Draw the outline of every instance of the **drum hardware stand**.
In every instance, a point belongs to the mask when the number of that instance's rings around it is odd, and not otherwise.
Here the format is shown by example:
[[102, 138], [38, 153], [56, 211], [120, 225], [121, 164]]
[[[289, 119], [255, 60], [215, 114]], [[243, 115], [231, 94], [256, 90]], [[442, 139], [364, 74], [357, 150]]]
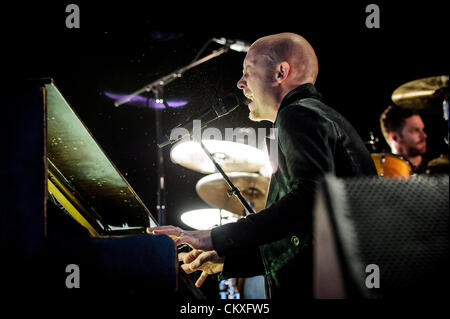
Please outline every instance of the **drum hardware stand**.
[[445, 93], [444, 91], [444, 98], [442, 103], [443, 109], [443, 115], [444, 119], [447, 123], [447, 137], [443, 139], [448, 146], [449, 144], [450, 124], [449, 111], [449, 99], [448, 94], [449, 96], [448, 88], [447, 86]]
[[[156, 206], [158, 225], [166, 225], [165, 207], [166, 208], [165, 202], [164, 180], [164, 158], [162, 149], [158, 148], [157, 153], [157, 202]], [[152, 91], [155, 95], [156, 103], [163, 103], [167, 109], [169, 107], [166, 101], [163, 97], [163, 87], [158, 85], [153, 88]], [[162, 135], [161, 122], [162, 122], [160, 110], [156, 110], [155, 115], [155, 119], [156, 137], [159, 141]], [[149, 107], [149, 102], [150, 100], [148, 96], [147, 101], [147, 107]]]
[[[253, 210], [253, 214], [254, 212], [255, 206], [253, 202], [249, 200], [247, 202], [251, 207]], [[244, 215], [246, 216], [252, 214], [252, 212], [250, 212], [247, 210], [245, 210], [245, 214]]]
[[255, 214], [254, 210], [245, 199], [241, 194], [238, 188], [234, 185], [226, 174], [205, 146], [201, 140], [199, 142], [203, 150], [213, 163], [216, 168], [220, 173], [230, 188], [227, 192], [228, 196], [230, 197], [234, 195], [235, 195], [244, 207], [248, 212], [250, 214]]
[[219, 226], [222, 226], [222, 210], [223, 209], [219, 208]]

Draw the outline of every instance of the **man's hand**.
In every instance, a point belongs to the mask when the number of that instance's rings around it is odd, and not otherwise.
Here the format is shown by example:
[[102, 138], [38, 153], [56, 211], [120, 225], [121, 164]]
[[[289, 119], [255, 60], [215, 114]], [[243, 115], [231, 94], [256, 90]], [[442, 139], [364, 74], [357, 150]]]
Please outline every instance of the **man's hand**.
[[209, 274], [213, 274], [218, 273], [222, 271], [223, 267], [224, 258], [219, 257], [215, 250], [206, 251], [198, 250], [193, 250], [188, 253], [182, 253], [178, 254], [178, 260], [184, 262], [181, 266], [184, 271], [189, 274], [195, 271], [202, 270], [202, 273], [194, 285], [199, 288], [204, 282], [206, 278]]
[[213, 248], [210, 230], [192, 231], [183, 231], [181, 228], [169, 225], [168, 226], [148, 227], [147, 229], [147, 233], [156, 235], [159, 234], [163, 234], [167, 235], [173, 239], [176, 245], [180, 245], [185, 243], [196, 249], [205, 250], [205, 251], [212, 250]]

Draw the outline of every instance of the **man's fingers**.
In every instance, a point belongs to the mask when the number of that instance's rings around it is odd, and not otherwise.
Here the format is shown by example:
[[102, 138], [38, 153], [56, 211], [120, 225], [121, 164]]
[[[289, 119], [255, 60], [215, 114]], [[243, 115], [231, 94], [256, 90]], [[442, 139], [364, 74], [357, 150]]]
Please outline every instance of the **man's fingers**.
[[186, 264], [190, 263], [196, 259], [202, 252], [202, 251], [194, 249], [195, 250], [193, 250], [189, 252], [182, 252], [178, 253], [178, 261], [184, 261], [182, 262]]
[[185, 272], [187, 274], [189, 274], [194, 272], [196, 271], [192, 269], [189, 264], [182, 264], [181, 267]]
[[196, 287], [198, 288], [203, 284], [206, 279], [206, 278], [208, 275], [206, 271], [202, 271], [202, 273], [198, 279], [195, 284]]
[[164, 234], [170, 236], [177, 246], [182, 244], [186, 244], [193, 248], [204, 250], [211, 250], [212, 248], [211, 230], [187, 231], [183, 231], [181, 228], [169, 225], [169, 226], [148, 227], [145, 231], [149, 234], [153, 234], [157, 235], [160, 234]]
[[181, 229], [181, 228], [170, 225], [167, 226], [163, 226], [151, 227], [146, 228], [146, 233], [149, 234], [157, 235], [162, 234], [169, 236], [175, 243], [178, 246], [185, 243], [193, 247], [192, 245], [195, 241], [196, 240], [188, 236], [186, 236], [186, 232]]
[[177, 237], [175, 240], [175, 244], [178, 246], [182, 244], [187, 244], [191, 247], [195, 247], [196, 241], [196, 239], [186, 235], [182, 236], [184, 237]]
[[197, 250], [192, 250], [192, 251], [186, 254], [182, 260], [185, 264], [188, 264], [194, 261], [202, 252], [203, 251]]
[[184, 263], [184, 258], [191, 252], [181, 252], [179, 253], [178, 254], [178, 261], [183, 261]]
[[191, 268], [195, 269], [203, 265], [205, 262], [210, 261], [210, 254], [204, 253], [206, 254], [200, 254], [196, 259], [191, 262]]
[[182, 230], [181, 229], [181, 228], [169, 225], [168, 226], [148, 227], [146, 230], [147, 234], [162, 234], [178, 236]]

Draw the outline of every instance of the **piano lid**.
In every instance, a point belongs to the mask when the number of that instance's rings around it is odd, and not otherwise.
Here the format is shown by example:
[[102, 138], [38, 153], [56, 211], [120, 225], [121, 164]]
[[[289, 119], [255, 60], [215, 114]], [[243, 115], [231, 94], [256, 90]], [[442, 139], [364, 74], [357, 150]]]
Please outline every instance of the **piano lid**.
[[154, 218], [135, 192], [94, 139], [92, 135], [53, 83], [45, 84], [47, 117], [47, 143], [46, 147], [47, 153], [49, 176], [54, 177], [85, 207], [81, 211], [90, 214], [85, 218], [97, 222], [96, 228], [100, 227], [101, 232], [120, 229], [127, 229], [131, 227], [139, 227], [156, 226], [157, 224]]

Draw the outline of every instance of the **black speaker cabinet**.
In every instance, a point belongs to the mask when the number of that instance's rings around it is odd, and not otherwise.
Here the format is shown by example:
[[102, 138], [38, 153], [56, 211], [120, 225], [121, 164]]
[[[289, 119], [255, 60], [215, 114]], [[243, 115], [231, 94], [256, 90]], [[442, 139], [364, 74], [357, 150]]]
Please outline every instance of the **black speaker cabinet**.
[[341, 179], [331, 176], [326, 176], [317, 194], [314, 216], [314, 298], [448, 298], [449, 240], [449, 175], [432, 177], [421, 176], [408, 180], [383, 179], [376, 177]]

